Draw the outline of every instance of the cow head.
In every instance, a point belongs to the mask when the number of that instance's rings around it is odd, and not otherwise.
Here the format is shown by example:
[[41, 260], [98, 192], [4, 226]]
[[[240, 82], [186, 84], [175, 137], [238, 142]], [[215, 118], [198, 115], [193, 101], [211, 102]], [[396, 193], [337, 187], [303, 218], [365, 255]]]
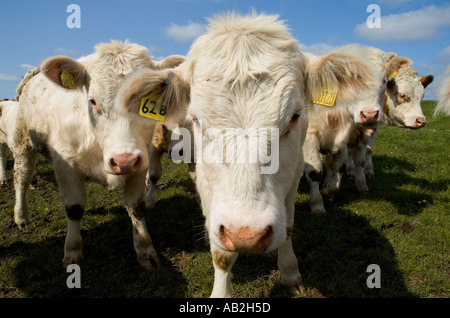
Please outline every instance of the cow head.
[[[156, 67], [152, 60], [146, 53], [147, 49], [136, 44], [114, 42], [97, 44], [95, 53], [77, 60], [62, 56], [52, 57], [43, 62], [40, 69], [52, 81], [68, 91], [78, 91], [77, 97], [81, 107], [86, 109], [85, 115], [89, 120], [97, 142], [103, 151], [104, 170], [110, 174], [120, 175], [141, 172], [148, 168], [148, 154], [146, 146], [150, 137], [147, 126], [142, 122], [135, 124], [132, 119], [119, 115], [113, 108], [115, 98], [124, 79], [133, 72], [143, 69], [155, 69]], [[170, 65], [170, 61], [165, 61], [163, 65]]]
[[382, 106], [385, 90], [385, 76], [379, 72], [371, 61], [363, 57], [362, 53], [365, 48], [353, 45], [336, 49], [329, 53], [322, 56], [313, 56], [309, 55], [308, 76], [308, 88], [311, 93], [311, 99], [314, 104], [311, 109], [310, 114], [317, 113], [322, 114], [317, 117], [325, 117], [322, 113], [326, 112], [329, 119], [339, 115], [341, 119], [335, 119], [343, 122], [345, 117], [350, 117], [353, 122], [359, 125], [370, 126], [374, 126], [381, 122], [382, 118]]
[[[118, 106], [138, 116], [139, 101], [146, 93], [159, 86], [173, 73], [171, 83], [164, 88], [163, 97], [167, 99], [168, 113], [176, 114], [178, 109], [183, 117], [189, 115], [194, 122], [194, 138], [197, 168], [197, 183], [211, 243], [225, 250], [243, 252], [263, 252], [276, 248], [289, 237], [292, 230], [295, 192], [303, 169], [302, 145], [307, 127], [305, 95], [305, 60], [298, 49], [298, 44], [291, 36], [284, 25], [272, 17], [262, 16], [255, 19], [240, 18], [240, 25], [232, 26], [228, 33], [223, 26], [228, 24], [226, 18], [220, 19], [209, 33], [197, 39], [190, 52], [185, 63], [176, 70], [148, 71], [135, 74], [128, 88], [124, 88]], [[264, 32], [252, 31], [261, 27]], [[242, 31], [241, 26], [249, 31]]]
[[386, 99], [384, 106], [385, 123], [391, 125], [416, 129], [424, 127], [426, 123], [426, 118], [422, 111], [421, 104], [424, 94], [424, 90], [435, 78], [431, 75], [420, 77], [415, 69], [412, 68], [412, 61], [406, 58], [396, 56], [391, 59], [387, 65], [387, 73], [389, 77], [387, 82]]

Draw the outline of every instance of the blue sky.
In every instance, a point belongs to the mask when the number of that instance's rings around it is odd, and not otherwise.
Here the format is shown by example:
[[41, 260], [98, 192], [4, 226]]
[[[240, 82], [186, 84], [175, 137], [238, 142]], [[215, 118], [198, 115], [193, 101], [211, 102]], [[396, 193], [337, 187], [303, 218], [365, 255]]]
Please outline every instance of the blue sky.
[[[427, 1], [423, 0], [314, 0], [261, 0], [257, 1], [235, 0], [111, 0], [107, 1], [93, 0], [38, 0], [17, 0], [0, 2], [0, 38], [2, 45], [0, 49], [0, 99], [14, 97], [17, 84], [27, 70], [53, 55], [67, 55], [75, 58], [92, 53], [96, 43], [114, 40], [129, 40], [149, 48], [149, 54], [157, 60], [172, 54], [187, 54], [193, 40], [204, 31], [209, 17], [232, 10], [245, 15], [253, 9], [259, 12], [279, 15], [287, 24], [298, 41], [301, 50], [322, 54], [338, 46], [355, 43], [377, 47], [387, 52], [395, 52], [399, 55], [408, 57], [414, 61], [414, 66], [421, 75], [435, 74], [435, 82], [428, 87], [425, 99], [434, 99], [437, 85], [450, 61], [450, 0]], [[380, 29], [368, 28], [366, 22], [372, 12], [366, 12], [369, 4], [378, 4], [381, 15], [381, 25]], [[77, 4], [80, 9], [80, 28], [68, 28], [66, 21], [73, 12], [66, 12], [69, 4]]]

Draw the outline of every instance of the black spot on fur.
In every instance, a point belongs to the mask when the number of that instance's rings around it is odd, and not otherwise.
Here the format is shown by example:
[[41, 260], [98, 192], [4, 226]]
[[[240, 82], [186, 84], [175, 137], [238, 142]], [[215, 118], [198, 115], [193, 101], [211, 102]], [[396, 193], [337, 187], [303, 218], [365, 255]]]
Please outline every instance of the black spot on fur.
[[79, 204], [75, 204], [75, 205], [68, 207], [66, 207], [66, 213], [69, 219], [70, 218], [72, 220], [81, 220], [82, 217], [84, 212], [84, 208], [80, 205]]
[[310, 180], [317, 182], [320, 182], [322, 178], [322, 172], [320, 171], [311, 171], [308, 176], [309, 176]]

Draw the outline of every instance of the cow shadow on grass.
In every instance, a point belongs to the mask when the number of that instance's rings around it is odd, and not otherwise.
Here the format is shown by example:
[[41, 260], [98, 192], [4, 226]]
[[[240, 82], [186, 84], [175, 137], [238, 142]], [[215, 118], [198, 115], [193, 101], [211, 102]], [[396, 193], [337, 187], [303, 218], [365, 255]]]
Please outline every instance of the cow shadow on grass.
[[[296, 205], [295, 229], [293, 235], [293, 246], [299, 262], [299, 269], [303, 276], [305, 285], [309, 290], [311, 296], [363, 298], [372, 297], [415, 297], [408, 290], [405, 284], [403, 276], [396, 261], [395, 251], [389, 241], [370, 225], [369, 221], [363, 216], [358, 215], [347, 209], [338, 207], [328, 210], [326, 215], [310, 215], [308, 201]], [[369, 276], [373, 272], [367, 273], [367, 267], [371, 264], [377, 264], [381, 271], [381, 288], [369, 288], [366, 280], [373, 281]]]
[[[448, 187], [448, 180], [439, 180], [432, 182], [424, 178], [418, 178], [410, 175], [418, 169], [414, 163], [395, 157], [380, 155], [375, 155], [373, 159], [375, 178], [367, 181], [370, 192], [366, 194], [358, 193], [355, 186], [354, 181], [349, 179], [344, 172], [341, 184], [341, 188], [335, 195], [332, 201], [324, 197], [324, 204], [326, 209], [335, 206], [343, 206], [352, 202], [363, 200], [380, 201], [388, 201], [394, 206], [398, 214], [409, 216], [413, 216], [422, 213], [427, 204], [434, 204], [434, 199], [430, 192], [445, 191]], [[309, 193], [309, 186], [303, 176], [298, 189], [299, 193]], [[408, 190], [412, 187], [419, 190]]]
[[[185, 297], [187, 285], [186, 279], [183, 275], [174, 265], [169, 253], [164, 252], [175, 247], [188, 250], [193, 248], [191, 244], [193, 231], [190, 226], [182, 222], [187, 216], [182, 217], [182, 209], [177, 213], [166, 216], [163, 222], [159, 222], [156, 218], [158, 214], [162, 215], [165, 211], [148, 210], [146, 218], [148, 229], [161, 262], [161, 267], [146, 271], [139, 266], [133, 246], [131, 221], [124, 207], [115, 207], [108, 209], [102, 208], [86, 210], [85, 214], [92, 217], [108, 215], [108, 221], [104, 220], [98, 224], [83, 227], [83, 219], [81, 233], [83, 240], [83, 263], [81, 267], [81, 289], [67, 288], [67, 280], [73, 272], [66, 273], [62, 265], [66, 229], [65, 224], [57, 231], [58, 235], [35, 242], [22, 242], [18, 241], [6, 247], [0, 247], [0, 263], [9, 259], [16, 259], [3, 272], [9, 276], [9, 286], [11, 292], [7, 292], [6, 297], [12, 297], [16, 294], [32, 298], [64, 297], [97, 298], [123, 297], [132, 298], [162, 298]], [[176, 207], [186, 206], [187, 202], [183, 198], [179, 200], [175, 197]], [[10, 231], [20, 231], [11, 227]], [[45, 230], [36, 228], [35, 232]]]

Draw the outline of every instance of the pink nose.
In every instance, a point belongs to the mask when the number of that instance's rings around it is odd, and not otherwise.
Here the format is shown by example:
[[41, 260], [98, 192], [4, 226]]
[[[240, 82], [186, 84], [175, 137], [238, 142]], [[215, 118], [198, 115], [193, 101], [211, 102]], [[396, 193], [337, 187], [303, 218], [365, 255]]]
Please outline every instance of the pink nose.
[[117, 174], [129, 174], [134, 173], [138, 171], [141, 165], [142, 160], [139, 155], [134, 155], [130, 153], [125, 153], [113, 156], [109, 161], [109, 165], [112, 170]]
[[272, 242], [273, 234], [272, 228], [268, 226], [262, 230], [255, 230], [248, 227], [243, 227], [239, 228], [229, 227], [228, 228], [222, 225], [219, 231], [219, 237], [222, 244], [227, 250], [237, 252], [260, 253], [265, 252], [268, 248]]
[[377, 122], [379, 118], [379, 111], [361, 111], [360, 114], [360, 118], [363, 123], [366, 123]]
[[419, 117], [417, 118], [416, 119], [416, 127], [424, 127], [426, 124], [426, 118], [424, 117]]

